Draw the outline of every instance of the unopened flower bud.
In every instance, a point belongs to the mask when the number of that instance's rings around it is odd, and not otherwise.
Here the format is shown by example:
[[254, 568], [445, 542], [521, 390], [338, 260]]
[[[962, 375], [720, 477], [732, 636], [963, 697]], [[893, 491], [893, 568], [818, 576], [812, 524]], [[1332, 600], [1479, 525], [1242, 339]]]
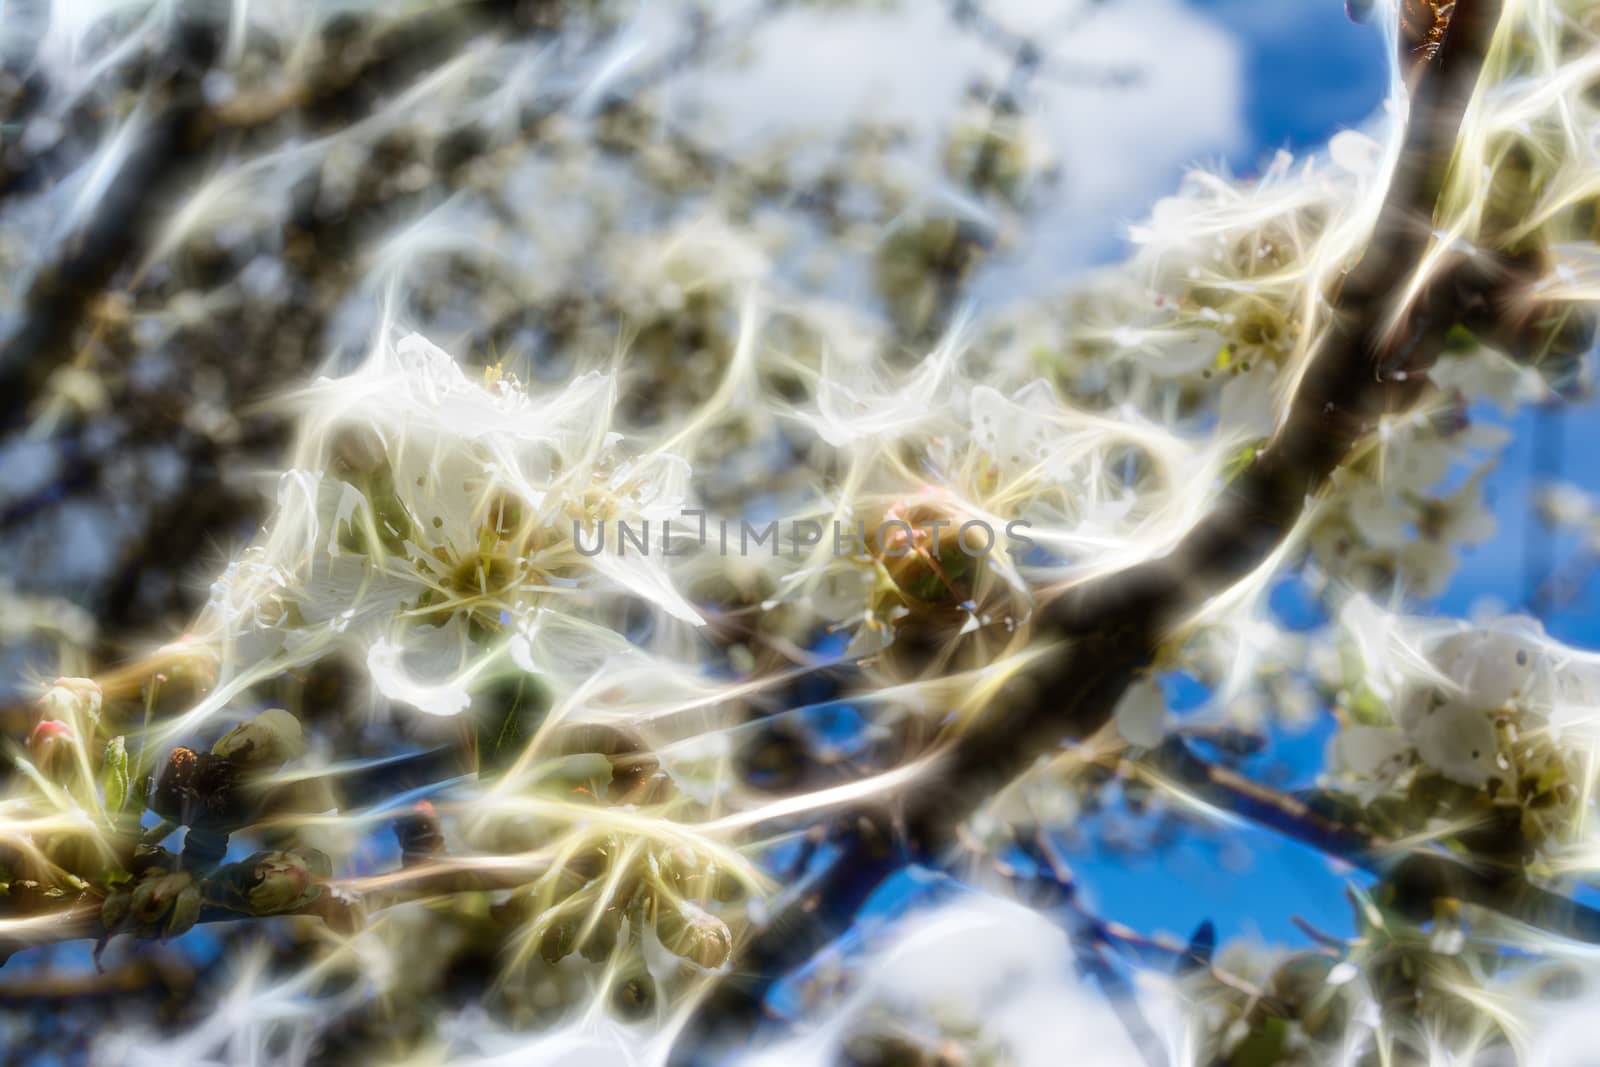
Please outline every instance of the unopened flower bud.
[[256, 914], [265, 914], [293, 909], [313, 898], [319, 892], [310, 866], [302, 856], [293, 852], [278, 852], [256, 863], [256, 883], [249, 893], [249, 901]]
[[190, 825], [201, 824], [234, 823], [244, 818], [243, 799], [236, 787], [239, 768], [231, 761], [206, 753], [198, 753], [186, 747], [178, 747], [170, 755], [151, 796], [151, 807], [160, 815]]
[[105, 929], [109, 931], [116, 929], [130, 913], [132, 897], [131, 892], [123, 890], [113, 892], [107, 895], [102, 904], [101, 913], [101, 922]]
[[664, 906], [657, 918], [656, 931], [663, 945], [673, 954], [709, 969], [715, 969], [726, 963], [732, 953], [732, 936], [726, 924], [719, 918], [689, 902], [680, 901], [675, 904]]
[[130, 904], [130, 912], [136, 922], [146, 925], [155, 924], [171, 909], [185, 891], [196, 889], [192, 876], [186, 872], [162, 872], [153, 870], [147, 873], [133, 889]]
[[680, 895], [701, 898], [710, 897], [723, 902], [738, 900], [743, 894], [743, 887], [731, 873], [719, 867], [691, 848], [680, 845], [669, 850], [661, 857], [660, 864], [662, 874]]
[[163, 933], [167, 937], [177, 937], [187, 932], [195, 926], [201, 913], [203, 898], [199, 887], [191, 881], [174, 899]]
[[648, 971], [641, 966], [619, 975], [611, 991], [611, 1005], [616, 1014], [624, 1020], [633, 1021], [642, 1018], [655, 1008], [656, 988], [654, 980]]
[[77, 678], [59, 678], [40, 699], [39, 706], [44, 717], [83, 727], [98, 722], [102, 706], [102, 693], [99, 685], [91, 679]]
[[553, 965], [572, 953], [576, 945], [578, 926], [576, 922], [570, 919], [558, 919], [543, 931], [539, 945], [539, 954], [546, 963]]
[[661, 853], [658, 861], [661, 872], [679, 893], [694, 892], [695, 884], [706, 865], [697, 851], [685, 845], [677, 845]]
[[73, 764], [75, 758], [73, 748], [76, 738], [73, 730], [68, 723], [55, 719], [46, 719], [35, 726], [28, 739], [29, 759], [40, 772], [50, 779], [59, 779]]
[[158, 649], [156, 657], [162, 665], [163, 682], [161, 696], [193, 697], [206, 693], [215, 686], [220, 666], [220, 657], [217, 649], [201, 637], [187, 635]]
[[304, 733], [298, 720], [284, 709], [272, 708], [231, 729], [214, 745], [212, 753], [242, 767], [274, 768], [303, 754], [306, 748]]
[[162, 909], [157, 889], [158, 876], [140, 882], [132, 891], [130, 905], [130, 913], [135, 920], [141, 923], [151, 921], [159, 916]]
[[436, 811], [428, 801], [421, 801], [409, 812], [397, 819], [394, 828], [395, 837], [401, 849], [402, 865], [409, 867], [428, 861], [443, 852], [445, 846], [441, 824]]
[[[960, 530], [967, 519], [963, 514], [935, 504], [906, 502], [891, 507], [871, 539], [873, 549], [893, 583], [904, 595], [926, 603], [958, 603], [971, 597], [972, 561], [959, 538]], [[982, 541], [974, 533], [975, 543]]]
[[580, 953], [590, 962], [599, 963], [606, 961], [614, 952], [618, 939], [622, 917], [622, 910], [613, 906], [604, 909], [594, 926], [579, 948]]
[[352, 424], [340, 428], [332, 441], [330, 458], [332, 471], [341, 478], [354, 479], [365, 477], [382, 469], [388, 461], [384, 442], [377, 432], [368, 426]]

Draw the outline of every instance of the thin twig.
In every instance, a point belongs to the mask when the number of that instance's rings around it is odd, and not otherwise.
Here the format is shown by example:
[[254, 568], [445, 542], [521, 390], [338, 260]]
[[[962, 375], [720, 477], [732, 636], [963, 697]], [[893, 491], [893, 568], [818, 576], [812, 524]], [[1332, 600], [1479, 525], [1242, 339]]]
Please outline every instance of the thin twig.
[[1438, 849], [1404, 849], [1384, 837], [1323, 814], [1306, 802], [1200, 758], [1182, 739], [1169, 739], [1149, 757], [1150, 764], [1193, 797], [1388, 880], [1411, 909], [1430, 915], [1434, 899], [1452, 898], [1483, 907], [1540, 927], [1550, 933], [1591, 944], [1600, 944], [1600, 911], [1557, 893], [1530, 884], [1519, 867], [1462, 858]]

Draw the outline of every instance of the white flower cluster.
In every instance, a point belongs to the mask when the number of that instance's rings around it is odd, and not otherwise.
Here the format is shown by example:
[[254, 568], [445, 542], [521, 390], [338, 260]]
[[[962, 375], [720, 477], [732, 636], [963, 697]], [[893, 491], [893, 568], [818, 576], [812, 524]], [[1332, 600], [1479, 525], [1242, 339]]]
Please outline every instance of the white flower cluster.
[[[1340, 634], [1348, 653], [1343, 726], [1330, 747], [1330, 771], [1356, 780], [1368, 800], [1400, 787], [1421, 767], [1471, 790], [1484, 790], [1517, 804], [1588, 802], [1593, 787], [1593, 753], [1600, 751], [1600, 655], [1567, 647], [1549, 637], [1535, 619], [1511, 616], [1482, 625], [1389, 615], [1360, 595], [1346, 602], [1339, 616]], [[1563, 832], [1578, 830], [1576, 821]]]
[[[1497, 426], [1466, 421], [1456, 404], [1416, 409], [1406, 415], [1384, 420], [1371, 451], [1334, 473], [1330, 490], [1309, 515], [1308, 546], [1322, 572], [1363, 589], [1399, 588], [1416, 597], [1431, 597], [1442, 593], [1457, 569], [1459, 549], [1483, 543], [1495, 533], [1495, 520], [1484, 499], [1484, 483], [1510, 436]], [[1485, 351], [1472, 358], [1503, 363], [1503, 358]]]
[[[605, 374], [580, 375], [558, 391], [532, 396], [511, 378], [475, 384], [447, 354], [414, 335], [381, 347], [351, 376], [323, 380], [299, 395], [300, 432], [267, 534], [219, 579], [197, 631], [222, 642], [224, 676], [274, 674], [340, 646], [364, 659], [379, 693], [425, 712], [451, 715], [467, 708], [474, 681], [507, 655], [525, 671], [563, 676], [611, 650], [623, 625], [623, 598], [634, 597], [685, 623], [698, 624], [700, 616], [676, 589], [660, 555], [580, 552], [571, 534], [600, 523], [675, 518], [688, 503], [689, 473], [686, 461], [666, 451], [632, 455], [606, 424], [616, 387]], [[597, 620], [585, 642], [577, 617]]]
[[[713, 395], [647, 435], [612, 429], [624, 386], [613, 374], [581, 373], [559, 388], [527, 387], [497, 370], [474, 382], [448, 355], [416, 335], [377, 346], [354, 373], [322, 380], [293, 397], [299, 432], [268, 530], [219, 579], [195, 634], [216, 645], [223, 683], [194, 716], [219, 706], [242, 687], [338, 649], [364, 662], [378, 694], [435, 715], [463, 712], [481, 685], [510, 670], [531, 671], [569, 691], [606, 660], [629, 649], [630, 604], [647, 604], [657, 619], [650, 642], [666, 649], [709, 610], [726, 611], [747, 603], [726, 576], [749, 573], [772, 635], [803, 643], [817, 624], [852, 635], [851, 657], [884, 651], [907, 626], [946, 651], [977, 631], [997, 638], [988, 651], [1026, 644], [1032, 583], [1053, 578], [1076, 580], [1163, 553], [1208, 503], [1227, 457], [1228, 443], [1195, 441], [1127, 409], [1114, 416], [1064, 406], [1042, 380], [1002, 389], [972, 380], [958, 334], [904, 374], [824, 350], [808, 378], [809, 405], [758, 373], [771, 362], [800, 374], [804, 362], [756, 359], [754, 310], [746, 307], [739, 345]], [[841, 553], [829, 537], [731, 559], [708, 543], [625, 547], [617, 526], [692, 535], [697, 502], [706, 496], [739, 510], [710, 522], [737, 524], [763, 507], [785, 532], [809, 525], [860, 532]], [[828, 479], [763, 502], [762, 486], [709, 455], [708, 436], [729, 423], [748, 425], [759, 440], [787, 440], [787, 448], [753, 446], [758, 467], [793, 470], [793, 448], [804, 449]], [[987, 532], [986, 552], [970, 551], [968, 526]]]
[[[666, 1057], [675, 1015], [652, 999], [735, 966], [746, 893], [767, 888], [747, 855], [765, 820], [835, 803], [839, 794], [763, 806], [728, 769], [751, 698], [812, 668], [828, 635], [864, 670], [872, 731], [906, 709], [980, 715], [1010, 665], [1055, 652], [1032, 631], [1038, 590], [1101, 576], [1168, 552], [1280, 422], [1282, 404], [1331, 330], [1331, 296], [1370, 236], [1393, 157], [1376, 139], [1349, 131], [1303, 162], [1284, 154], [1249, 184], [1195, 172], [1132, 233], [1135, 255], [1049, 303], [972, 322], [945, 305], [993, 248], [965, 211], [914, 221], [866, 135], [842, 173], [851, 196], [793, 228], [756, 210], [764, 162], [738, 192], [640, 223], [630, 181], [683, 202], [690, 168], [627, 108], [585, 111], [626, 61], [546, 86], [572, 113], [529, 90], [562, 56], [487, 37], [337, 136], [310, 140], [296, 130], [260, 155], [209, 174], [162, 227], [139, 270], [164, 285], [173, 255], [292, 222], [284, 189], [313, 177], [322, 219], [433, 186], [416, 131], [462, 131], [501, 147], [537, 128], [543, 150], [451, 167], [449, 144], [428, 144], [454, 194], [381, 237], [361, 265], [357, 301], [386, 302], [380, 341], [353, 373], [323, 379], [291, 398], [295, 443], [267, 529], [219, 578], [199, 624], [169, 660], [213, 674], [192, 710], [157, 729], [184, 736], [265, 684], [334, 654], [359, 664], [384, 701], [442, 719], [487, 710], [500, 682], [536, 678], [542, 703], [509, 759], [439, 804], [476, 901], [458, 909], [384, 904], [391, 880], [372, 878], [373, 921], [334, 953], [364, 981], [325, 1007], [432, 993], [425, 963], [487, 940], [528, 968], [498, 983], [518, 1026], [582, 998], [601, 969], [615, 1008], [655, 1018], [653, 1035], [592, 1013], [530, 1041], [466, 1012], [434, 1034], [441, 1055]], [[1596, 17], [1590, 1], [1520, 0], [1507, 10], [1437, 223], [1441, 238], [1418, 278], [1461, 251], [1537, 267], [1506, 294], [1515, 332], [1455, 338], [1421, 407], [1383, 422], [1272, 565], [1307, 547], [1320, 594], [1348, 586], [1430, 596], [1450, 579], [1456, 549], [1491, 533], [1481, 488], [1504, 437], [1468, 419], [1483, 400], [1508, 405], [1546, 395], [1533, 364], [1569, 340], [1565, 324], [1600, 296], [1596, 234]], [[1328, 775], [1383, 835], [1446, 833], [1504, 816], [1535, 877], [1596, 869], [1585, 821], [1600, 761], [1600, 656], [1562, 646], [1525, 618], [1478, 625], [1391, 616], [1357, 593], [1343, 605], [1339, 671], [1317, 660], [1321, 634], [1289, 636], [1255, 609], [1268, 567], [1207, 607], [1182, 652], [1237, 721], [1307, 718], [1329, 674], [1339, 674]], [[1196, 1013], [1236, 1063], [1275, 1047], [1257, 1003], [1295, 1007], [1297, 1055], [1366, 1040], [1379, 1007], [1377, 971], [1317, 956], [1262, 967], [1247, 1009]], [[114, 72], [165, 24], [175, 4], [55, 3], [39, 28], [0, 28], [0, 45], [39, 36], [41, 63], [60, 85], [20, 137], [50, 143], [96, 73]], [[317, 41], [282, 4], [242, 4], [225, 47], [254, 58], [203, 86], [217, 122], [245, 130], [340, 50], [337, 25]], [[322, 963], [282, 984], [244, 973], [226, 1010], [153, 1056], [250, 1058], [280, 1023], [309, 1043], [308, 1006]], [[950, 130], [945, 165], [964, 174], [986, 159], [994, 191], [1021, 210], [1050, 165], [1025, 116], [975, 107]], [[720, 521], [863, 530], [850, 552], [792, 534], [757, 555], [622, 549], [599, 530], [677, 522], [695, 508]], [[104, 144], [67, 180], [29, 203], [26, 233], [76, 226], [148, 128], [152, 95], [119, 96]], [[51, 793], [62, 812], [93, 810], [87, 690], [57, 687], [28, 746], [42, 791], [62, 776], [88, 797]], [[460, 321], [533, 354], [534, 385], [493, 366], [481, 375], [416, 334], [390, 341], [390, 311], [445, 340]], [[918, 930], [889, 952], [911, 979], [928, 968], [924, 934], [1030, 955], [986, 914], [955, 915]], [[270, 711], [225, 736], [211, 755], [303, 757], [300, 720]], [[1153, 748], [1171, 725], [1161, 687], [1147, 679], [1129, 689], [1115, 719], [1125, 742]], [[812, 283], [841, 263], [870, 273], [881, 307], [781, 292], [793, 259]], [[142, 317], [164, 340], [218, 308], [188, 294]], [[1023, 522], [1031, 552], [1006, 539], [980, 558], [962, 550], [958, 532], [973, 522], [996, 532]], [[274, 256], [252, 251], [233, 301], [278, 283]], [[807, 1054], [836, 1056], [868, 1005], [858, 1000]], [[897, 221], [863, 243], [853, 201], [877, 199]], [[630, 322], [609, 374], [585, 365], [618, 319]], [[1592, 506], [1569, 493], [1549, 497], [1551, 514], [1593, 527]], [[621, 178], [595, 145], [630, 145], [641, 175]], [[1466, 934], [1441, 920], [1426, 949], [1454, 957]], [[1077, 797], [1059, 789], [1034, 810], [1077, 819]], [[242, 40], [283, 40], [281, 71]], [[119, 802], [130, 788], [121, 737], [102, 759], [121, 771]], [[368, 324], [341, 292], [334, 329]], [[5, 262], [27, 262], [27, 240], [0, 237]], [[564, 199], [598, 219], [548, 218]], [[1058, 1051], [1012, 1048], [1027, 1063]], [[1082, 1012], [1096, 1034], [1114, 1021]]]

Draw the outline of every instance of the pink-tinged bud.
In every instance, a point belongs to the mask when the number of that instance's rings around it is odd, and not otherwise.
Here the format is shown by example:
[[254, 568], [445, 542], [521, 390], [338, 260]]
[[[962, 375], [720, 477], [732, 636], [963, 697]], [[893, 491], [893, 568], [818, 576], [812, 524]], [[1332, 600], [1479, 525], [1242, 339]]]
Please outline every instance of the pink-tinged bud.
[[77, 738], [70, 725], [59, 720], [48, 719], [36, 724], [28, 739], [29, 760], [48, 778], [54, 779], [67, 772], [75, 760], [73, 747]]
[[401, 849], [403, 866], [411, 866], [425, 862], [444, 851], [445, 844], [440, 820], [432, 804], [424, 800], [417, 803], [409, 813], [399, 818], [395, 823], [394, 832]]
[[322, 890], [317, 880], [329, 874], [326, 859], [319, 854], [305, 855], [291, 851], [260, 852], [245, 862], [251, 865], [251, 883], [244, 895], [251, 911], [258, 915], [279, 913], [298, 909], [316, 898]]
[[39, 707], [44, 718], [58, 720], [83, 727], [98, 722], [102, 706], [102, 692], [100, 686], [91, 679], [77, 678], [58, 678], [40, 700]]

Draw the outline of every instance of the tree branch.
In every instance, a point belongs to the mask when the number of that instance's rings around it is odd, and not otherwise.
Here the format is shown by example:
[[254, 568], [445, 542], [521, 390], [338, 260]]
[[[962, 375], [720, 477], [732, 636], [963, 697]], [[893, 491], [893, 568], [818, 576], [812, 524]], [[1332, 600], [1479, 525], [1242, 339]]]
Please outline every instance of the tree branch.
[[[1068, 736], [1086, 736], [1106, 724], [1119, 698], [1176, 623], [1259, 567], [1281, 545], [1331, 474], [1385, 412], [1403, 409], [1415, 400], [1460, 308], [1472, 304], [1461, 288], [1485, 281], [1447, 271], [1424, 280], [1409, 304], [1393, 315], [1395, 295], [1404, 293], [1430, 241], [1434, 208], [1502, 6], [1497, 0], [1457, 0], [1438, 47], [1402, 55], [1413, 87], [1409, 120], [1399, 158], [1371, 242], [1334, 297], [1333, 331], [1313, 356], [1277, 433], [1224, 492], [1217, 506], [1166, 556], [1069, 590], [1043, 609], [1044, 629], [1067, 639], [1063, 652], [998, 694], [979, 719], [938, 742], [946, 758], [939, 772], [903, 795], [901, 824], [912, 855], [938, 856], [955, 838], [955, 830], [976, 807]], [[804, 961], [846, 925], [875, 886], [904, 856], [885, 844], [888, 824], [882, 812], [866, 811], [851, 816], [874, 827], [870, 834], [850, 833], [844, 853], [798, 908], [810, 921], [780, 916], [746, 951], [739, 979], [725, 981], [677, 1053], [687, 1060], [711, 1046], [744, 1041], [763, 1016], [763, 999], [773, 978]]]
[[1170, 778], [1189, 795], [1384, 878], [1400, 890], [1398, 904], [1416, 912], [1418, 918], [1431, 917], [1432, 901], [1446, 896], [1486, 908], [1568, 938], [1600, 945], [1600, 912], [1563, 895], [1529, 884], [1519, 866], [1472, 862], [1439, 850], [1409, 849], [1325, 815], [1306, 802], [1200, 758], [1182, 738], [1171, 738], [1147, 758], [1149, 765]]
[[1072, 589], [1046, 608], [1048, 620], [1070, 634], [1094, 633], [1109, 617], [1157, 639], [1175, 622], [1253, 571], [1285, 540], [1313, 496], [1383, 414], [1404, 409], [1416, 398], [1465, 301], [1460, 286], [1491, 284], [1482, 276], [1464, 279], [1445, 271], [1426, 279], [1409, 307], [1395, 308], [1431, 241], [1435, 206], [1499, 13], [1499, 0], [1461, 0], [1455, 4], [1445, 38], [1431, 60], [1419, 61], [1404, 142], [1371, 242], [1334, 297], [1333, 331], [1312, 359], [1277, 433], [1227, 489], [1218, 505], [1166, 556]]
[[1068, 734], [1085, 737], [1105, 724], [1122, 692], [1177, 623], [1259, 567], [1287, 538], [1311, 499], [1384, 413], [1404, 409], [1417, 397], [1462, 303], [1463, 278], [1446, 271], [1424, 280], [1411, 303], [1394, 316], [1394, 298], [1405, 291], [1432, 237], [1432, 211], [1499, 14], [1498, 0], [1460, 0], [1439, 48], [1421, 63], [1400, 158], [1368, 249], [1347, 276], [1334, 301], [1332, 334], [1314, 355], [1277, 433], [1169, 555], [1072, 589], [1044, 607], [1045, 626], [1069, 640], [1068, 651], [1049, 662], [1009, 700], [1004, 696], [964, 733], [951, 739], [950, 779], [962, 787], [954, 798], [947, 784], [913, 800], [911, 822], [928, 848], [940, 848], [974, 806]]
[[245, 135], [293, 113], [314, 119], [367, 111], [377, 94], [433, 58], [444, 55], [484, 27], [484, 18], [506, 15], [504, 0], [474, 0], [458, 8], [409, 20], [378, 35], [361, 58], [324, 81], [298, 88], [264, 103], [258, 101], [214, 107], [207, 103], [202, 84], [220, 46], [216, 30], [202, 18], [191, 18], [181, 26], [170, 56], [158, 57], [162, 68], [172, 71], [155, 90], [159, 110], [123, 160], [89, 219], [28, 284], [22, 325], [0, 345], [0, 395], [7, 399], [0, 411], [0, 425], [13, 425], [26, 415], [28, 404], [58, 368], [71, 359], [78, 328], [121, 270], [140, 259], [160, 229], [163, 205], [220, 150], [222, 134]]

